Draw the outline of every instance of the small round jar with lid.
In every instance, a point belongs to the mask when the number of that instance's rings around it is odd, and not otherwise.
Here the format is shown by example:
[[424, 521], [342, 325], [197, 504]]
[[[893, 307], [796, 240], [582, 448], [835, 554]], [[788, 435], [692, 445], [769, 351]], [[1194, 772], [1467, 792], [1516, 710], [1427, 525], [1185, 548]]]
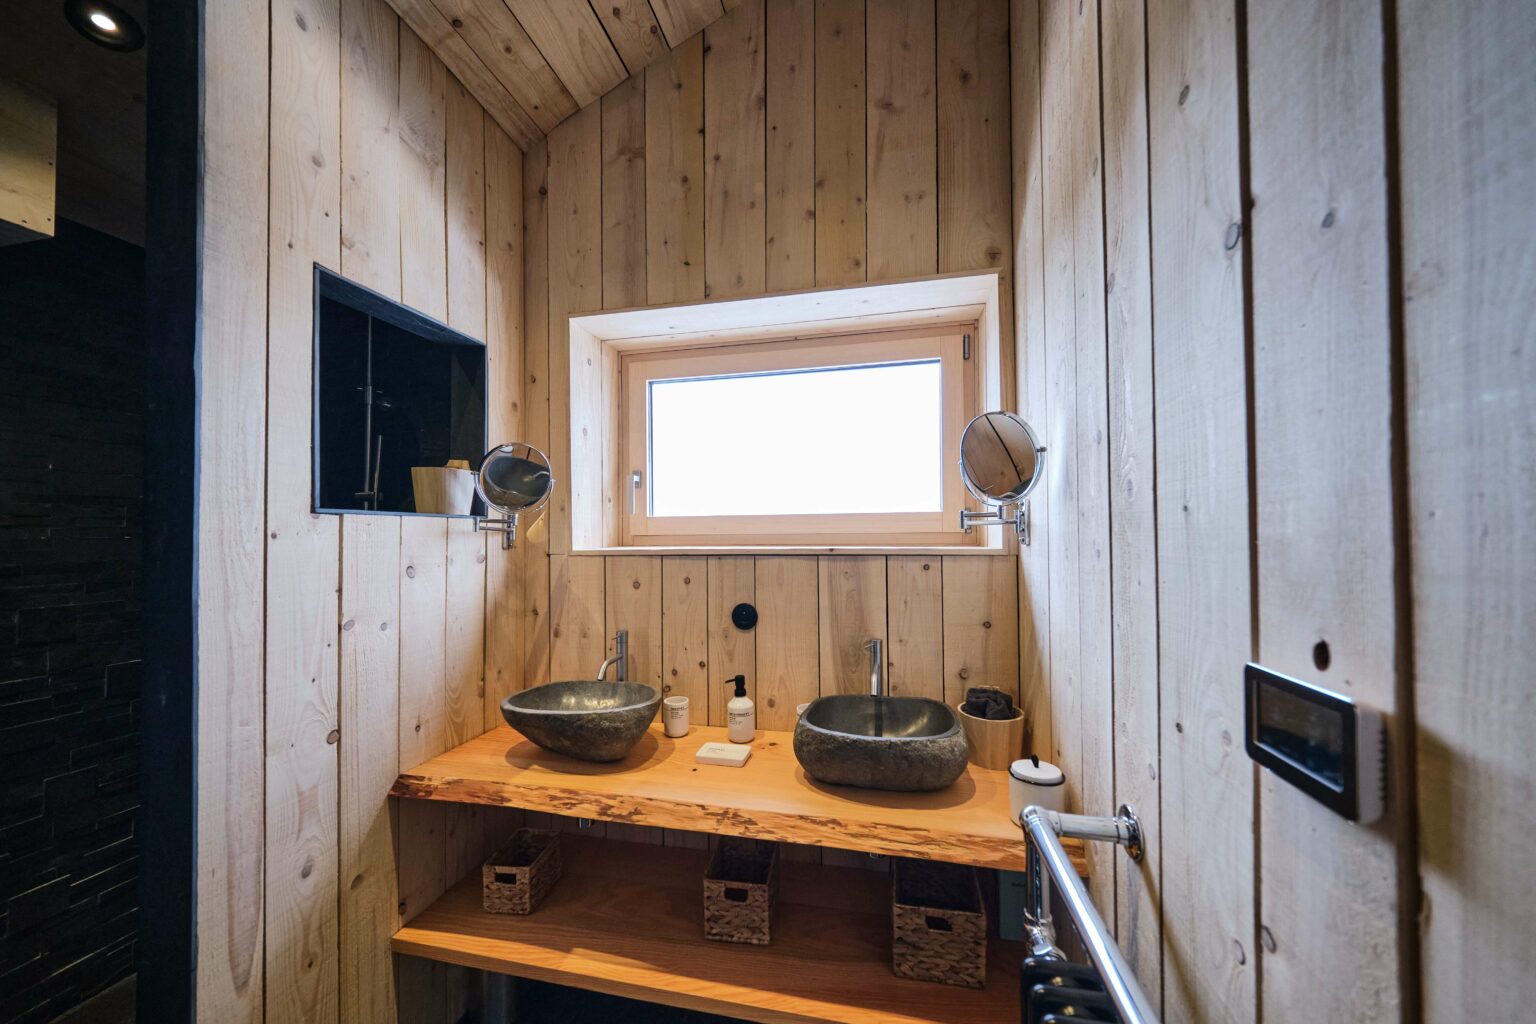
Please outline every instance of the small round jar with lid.
[[1018, 822], [1025, 808], [1033, 804], [1059, 813], [1066, 810], [1064, 775], [1059, 768], [1034, 756], [1015, 761], [1010, 765], [1009, 772], [1010, 808], [1013, 821]]

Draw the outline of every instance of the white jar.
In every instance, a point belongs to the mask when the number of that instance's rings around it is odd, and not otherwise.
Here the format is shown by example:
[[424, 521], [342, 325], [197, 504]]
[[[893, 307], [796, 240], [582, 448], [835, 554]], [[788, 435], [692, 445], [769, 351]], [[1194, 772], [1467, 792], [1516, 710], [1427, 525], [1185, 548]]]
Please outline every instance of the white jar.
[[688, 734], [690, 727], [690, 699], [686, 696], [669, 696], [663, 700], [663, 720], [665, 736], [672, 738], [681, 738]]
[[1010, 810], [1013, 822], [1019, 822], [1025, 808], [1032, 805], [1059, 812], [1066, 811], [1064, 775], [1060, 769], [1035, 757], [1013, 761], [1009, 769]]

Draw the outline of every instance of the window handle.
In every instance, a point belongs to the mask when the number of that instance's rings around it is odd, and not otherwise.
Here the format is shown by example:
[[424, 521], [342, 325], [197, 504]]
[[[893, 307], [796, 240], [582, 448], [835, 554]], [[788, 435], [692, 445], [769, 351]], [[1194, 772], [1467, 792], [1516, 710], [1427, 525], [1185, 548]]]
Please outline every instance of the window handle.
[[642, 485], [643, 477], [641, 470], [633, 470], [630, 475], [629, 514], [632, 516], [636, 514], [637, 508], [637, 495]]

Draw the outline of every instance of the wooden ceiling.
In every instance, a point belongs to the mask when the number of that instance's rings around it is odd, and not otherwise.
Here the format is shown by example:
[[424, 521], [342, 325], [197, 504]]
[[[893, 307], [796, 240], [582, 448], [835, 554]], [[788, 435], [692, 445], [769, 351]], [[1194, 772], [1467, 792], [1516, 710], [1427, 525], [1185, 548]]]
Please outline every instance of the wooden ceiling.
[[434, 52], [524, 151], [560, 122], [736, 6], [737, 0], [388, 0], [401, 17]]

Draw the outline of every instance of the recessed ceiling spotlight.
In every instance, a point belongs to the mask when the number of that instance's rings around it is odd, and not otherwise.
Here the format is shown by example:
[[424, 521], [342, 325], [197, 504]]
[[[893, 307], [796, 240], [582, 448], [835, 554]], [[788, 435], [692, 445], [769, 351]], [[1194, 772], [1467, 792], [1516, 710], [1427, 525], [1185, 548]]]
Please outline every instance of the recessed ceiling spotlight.
[[108, 0], [65, 0], [64, 11], [66, 18], [74, 28], [88, 39], [106, 48], [124, 52], [136, 50], [143, 46], [145, 39], [144, 31], [132, 16]]

